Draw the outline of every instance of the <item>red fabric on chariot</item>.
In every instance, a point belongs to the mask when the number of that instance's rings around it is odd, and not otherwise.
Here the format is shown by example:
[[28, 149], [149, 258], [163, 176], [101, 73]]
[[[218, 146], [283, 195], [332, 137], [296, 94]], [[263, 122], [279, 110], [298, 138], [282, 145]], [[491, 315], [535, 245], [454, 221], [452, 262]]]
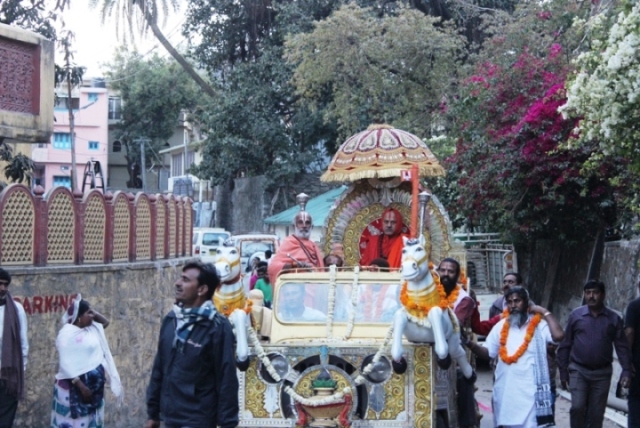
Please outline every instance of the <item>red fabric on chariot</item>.
[[308, 263], [315, 267], [324, 267], [323, 255], [319, 247], [312, 240], [303, 240], [291, 235], [283, 240], [277, 252], [272, 258], [268, 268], [268, 273], [270, 278], [271, 284], [275, 284], [277, 276], [282, 271], [284, 264], [292, 264], [295, 262], [287, 255], [289, 254], [298, 261]]

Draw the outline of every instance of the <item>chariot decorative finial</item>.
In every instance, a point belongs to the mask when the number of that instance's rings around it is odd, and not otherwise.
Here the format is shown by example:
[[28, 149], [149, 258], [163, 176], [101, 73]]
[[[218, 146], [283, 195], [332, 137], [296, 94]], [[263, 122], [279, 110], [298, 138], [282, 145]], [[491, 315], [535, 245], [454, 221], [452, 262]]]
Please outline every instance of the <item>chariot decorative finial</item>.
[[306, 205], [309, 199], [310, 199], [309, 195], [308, 195], [304, 193], [301, 193], [296, 196], [296, 200], [300, 207], [300, 211], [305, 211]]
[[425, 191], [421, 191], [418, 196], [420, 209], [420, 222], [419, 231], [420, 231], [418, 235], [422, 234], [424, 230], [424, 226], [425, 210], [428, 203], [432, 196], [429, 192]]

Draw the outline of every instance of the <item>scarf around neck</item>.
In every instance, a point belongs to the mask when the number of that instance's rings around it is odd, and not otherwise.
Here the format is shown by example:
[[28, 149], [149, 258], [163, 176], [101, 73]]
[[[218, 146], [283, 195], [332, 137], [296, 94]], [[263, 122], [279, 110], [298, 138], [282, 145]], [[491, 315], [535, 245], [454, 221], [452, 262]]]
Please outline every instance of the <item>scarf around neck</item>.
[[534, 373], [536, 384], [535, 402], [536, 410], [536, 416], [538, 427], [555, 427], [552, 405], [553, 405], [553, 395], [551, 390], [549, 370], [546, 355], [547, 355], [546, 344], [541, 334], [536, 331], [533, 338], [535, 364], [534, 369]]
[[207, 300], [202, 306], [192, 308], [174, 307], [174, 312], [178, 321], [174, 342], [174, 346], [180, 353], [184, 352], [184, 347], [195, 325], [204, 319], [213, 320], [217, 312], [212, 302]]
[[11, 294], [7, 291], [3, 323], [2, 350], [2, 358], [0, 364], [0, 379], [5, 380], [9, 394], [21, 400], [24, 398], [24, 370], [21, 339], [20, 334], [20, 326], [18, 310]]

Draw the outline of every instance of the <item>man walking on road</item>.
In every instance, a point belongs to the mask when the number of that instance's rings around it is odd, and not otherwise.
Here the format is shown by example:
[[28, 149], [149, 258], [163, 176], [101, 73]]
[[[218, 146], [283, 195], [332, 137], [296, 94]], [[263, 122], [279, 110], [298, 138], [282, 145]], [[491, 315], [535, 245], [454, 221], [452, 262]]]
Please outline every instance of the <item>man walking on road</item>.
[[14, 301], [8, 290], [11, 280], [11, 275], [5, 270], [0, 267], [0, 428], [12, 428], [19, 400], [24, 399], [24, 370], [26, 366], [29, 347], [27, 337], [27, 321], [26, 314], [21, 304]]
[[525, 428], [555, 426], [552, 411], [553, 397], [551, 392], [546, 349], [547, 344], [560, 341], [563, 337], [562, 328], [551, 313], [544, 308], [536, 305], [530, 305], [528, 293], [523, 287], [516, 286], [511, 288], [506, 294], [509, 316], [503, 319], [495, 325], [487, 337], [484, 346], [468, 341], [467, 345], [471, 351], [479, 357], [486, 359], [499, 357], [495, 373], [495, 380], [492, 399], [495, 425], [499, 427], [520, 427]]
[[178, 303], [162, 322], [157, 353], [154, 361], [150, 383], [147, 390], [147, 408], [148, 418], [144, 428], [159, 428], [162, 419], [166, 428], [207, 428], [216, 427], [229, 428], [237, 426], [239, 414], [238, 395], [239, 386], [236, 373], [234, 337], [230, 323], [224, 316], [218, 313], [212, 303], [212, 296], [220, 282], [214, 266], [191, 261], [184, 266], [181, 276], [175, 285], [175, 298]]
[[584, 297], [587, 304], [574, 310], [569, 317], [563, 342], [558, 347], [557, 358], [562, 388], [566, 390], [568, 383], [572, 402], [570, 412], [571, 428], [602, 428], [612, 374], [613, 348], [614, 346], [622, 368], [620, 382], [625, 387], [629, 386], [631, 371], [630, 351], [624, 332], [622, 319], [618, 314], [604, 305], [605, 295], [605, 284], [596, 280], [590, 280], [584, 286]]
[[[626, 310], [625, 321], [625, 333], [631, 348], [631, 357], [635, 375], [633, 377], [630, 383], [629, 389], [628, 406], [628, 428], [633, 428], [640, 427], [640, 297], [630, 302]], [[640, 289], [640, 280], [637, 287]]]

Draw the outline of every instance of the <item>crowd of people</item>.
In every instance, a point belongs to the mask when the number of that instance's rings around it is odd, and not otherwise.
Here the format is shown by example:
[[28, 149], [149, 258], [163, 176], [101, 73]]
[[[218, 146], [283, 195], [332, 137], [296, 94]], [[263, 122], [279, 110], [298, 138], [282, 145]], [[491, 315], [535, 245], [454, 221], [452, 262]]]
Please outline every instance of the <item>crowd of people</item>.
[[[629, 388], [629, 427], [640, 427], [640, 374], [640, 315], [640, 297], [630, 303], [624, 319], [605, 305], [605, 284], [592, 279], [584, 285], [584, 305], [573, 310], [564, 329], [551, 312], [533, 302], [518, 273], [508, 273], [503, 280], [503, 295], [492, 304], [489, 319], [481, 321], [476, 299], [460, 285], [461, 270], [458, 261], [446, 257], [437, 268], [441, 283], [460, 325], [487, 336], [483, 346], [464, 337], [463, 342], [477, 357], [495, 360], [495, 375], [492, 401], [495, 427], [535, 427], [554, 426], [554, 405], [557, 394], [555, 382], [557, 364], [561, 387], [571, 392], [571, 428], [600, 428], [602, 424], [612, 377], [613, 349], [622, 367], [619, 383], [622, 388]], [[235, 427], [238, 423], [238, 381], [235, 368], [234, 335], [230, 322], [215, 309], [211, 299], [221, 282], [213, 266], [191, 261], [185, 265], [175, 287], [175, 306], [163, 319], [147, 392], [147, 428], [168, 427]], [[107, 376], [114, 396], [122, 401], [123, 389], [104, 331], [110, 322], [78, 294], [65, 313], [56, 342], [59, 358], [59, 367], [54, 383], [51, 418], [51, 428], [104, 427], [104, 392]], [[27, 321], [24, 309], [9, 293], [11, 275], [0, 267], [0, 428], [12, 427], [18, 402], [24, 397], [24, 375], [28, 356]], [[259, 261], [253, 266], [255, 275], [252, 288], [269, 308], [273, 300], [271, 285], [280, 271], [289, 268], [312, 268], [343, 264], [342, 254], [336, 251], [324, 257], [317, 245], [310, 240], [311, 216], [303, 211], [294, 219], [294, 233], [268, 261]], [[395, 245], [402, 236], [401, 218], [395, 209], [383, 213], [383, 233], [368, 242], [365, 251], [370, 263], [382, 270], [397, 266]], [[473, 380], [457, 376], [459, 423], [461, 427], [477, 427]], [[324, 314], [312, 314], [298, 288], [288, 287], [280, 315], [283, 319], [306, 310], [313, 319], [324, 320]]]

